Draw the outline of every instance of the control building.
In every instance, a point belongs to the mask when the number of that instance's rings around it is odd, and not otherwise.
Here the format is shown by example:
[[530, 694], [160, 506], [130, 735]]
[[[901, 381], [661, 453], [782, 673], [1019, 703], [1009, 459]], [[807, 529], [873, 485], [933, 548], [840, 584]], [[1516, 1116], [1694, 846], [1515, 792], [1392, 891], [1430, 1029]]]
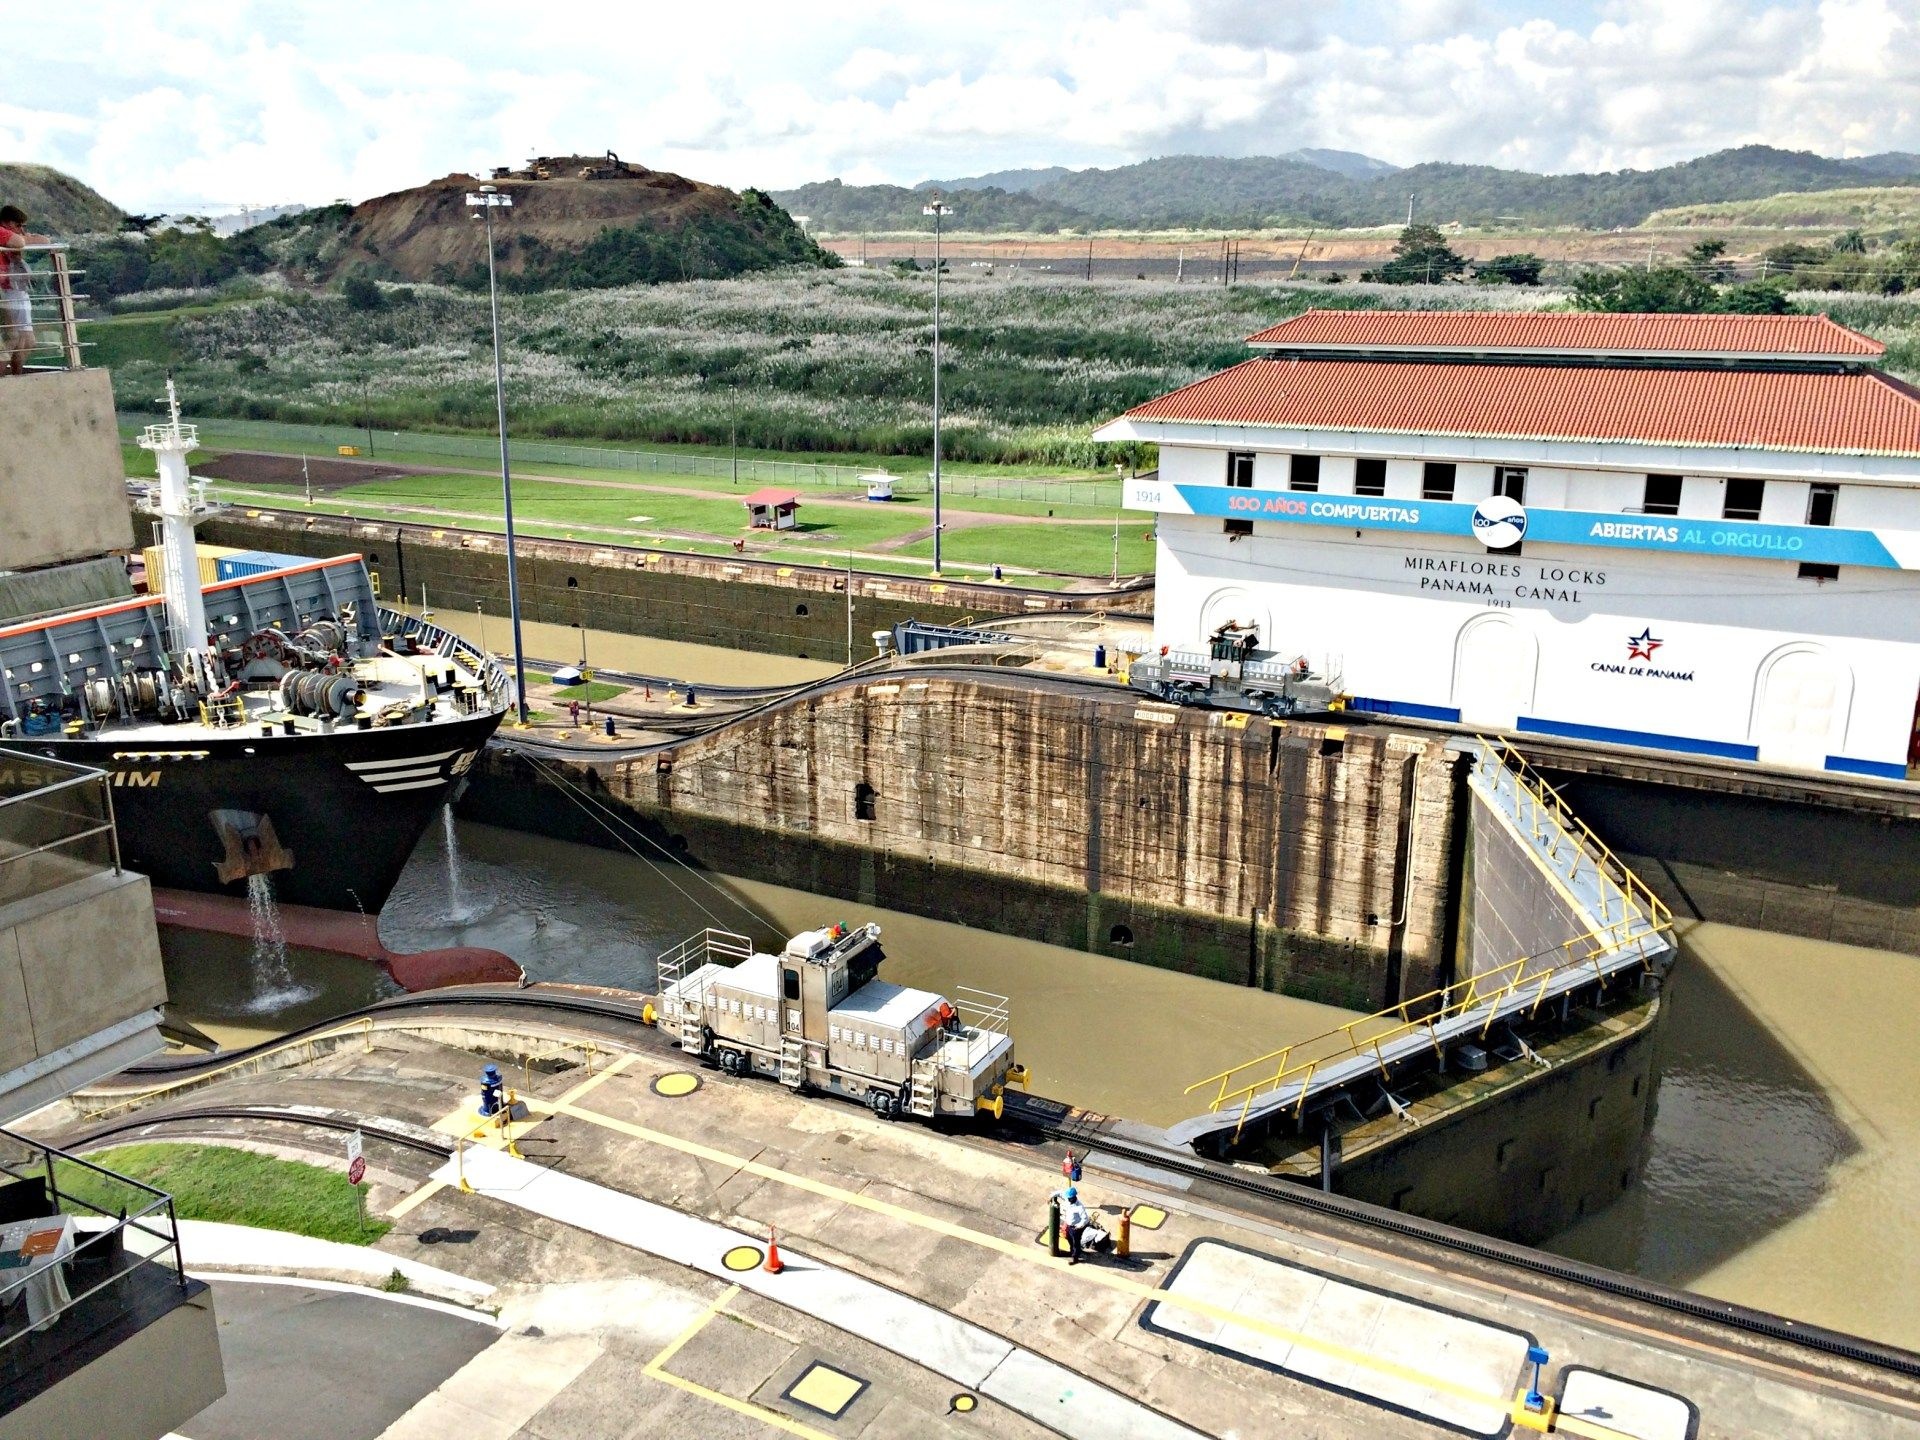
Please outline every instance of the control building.
[[1216, 634], [1257, 632], [1261, 654], [1305, 658], [1359, 709], [1463, 725], [1760, 762], [1765, 765], [1904, 780], [1913, 757], [1920, 651], [1920, 391], [1880, 370], [1884, 346], [1823, 316], [1311, 311], [1250, 337], [1257, 357], [1135, 408], [1096, 432], [1097, 439], [1158, 444], [1160, 469], [1128, 483], [1126, 505], [1158, 516], [1156, 639], [1174, 651], [1206, 651]]

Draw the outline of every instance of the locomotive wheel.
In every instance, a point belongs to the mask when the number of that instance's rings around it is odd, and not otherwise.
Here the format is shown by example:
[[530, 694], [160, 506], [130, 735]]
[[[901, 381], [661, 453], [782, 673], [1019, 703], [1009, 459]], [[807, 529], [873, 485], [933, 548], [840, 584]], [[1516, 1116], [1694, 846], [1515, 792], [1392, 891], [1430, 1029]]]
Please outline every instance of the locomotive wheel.
[[902, 1112], [899, 1095], [877, 1088], [868, 1092], [867, 1100], [876, 1117], [886, 1120], [897, 1120]]
[[744, 1075], [747, 1069], [746, 1058], [742, 1053], [731, 1049], [722, 1049], [719, 1053], [719, 1066], [726, 1075], [737, 1077]]

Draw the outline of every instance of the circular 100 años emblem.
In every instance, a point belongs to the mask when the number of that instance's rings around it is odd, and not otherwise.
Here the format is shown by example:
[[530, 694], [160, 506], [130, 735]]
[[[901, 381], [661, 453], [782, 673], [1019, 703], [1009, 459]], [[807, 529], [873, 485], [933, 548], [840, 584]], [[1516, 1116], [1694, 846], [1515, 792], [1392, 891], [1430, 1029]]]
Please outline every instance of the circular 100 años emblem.
[[1472, 529], [1475, 537], [1488, 549], [1501, 550], [1520, 544], [1527, 527], [1526, 509], [1517, 501], [1507, 496], [1492, 496], [1477, 502], [1472, 517]]

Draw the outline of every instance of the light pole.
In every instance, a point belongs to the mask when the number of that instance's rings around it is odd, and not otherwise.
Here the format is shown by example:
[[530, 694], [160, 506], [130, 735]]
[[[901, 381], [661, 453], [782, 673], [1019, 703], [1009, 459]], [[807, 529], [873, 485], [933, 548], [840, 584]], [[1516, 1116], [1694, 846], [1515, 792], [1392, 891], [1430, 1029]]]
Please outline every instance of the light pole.
[[491, 216], [495, 208], [511, 208], [511, 196], [499, 193], [494, 185], [482, 185], [477, 193], [466, 194], [466, 205], [479, 209], [485, 226], [500, 455], [507, 554], [507, 572], [515, 670], [518, 723], [523, 729], [529, 724], [516, 557], [504, 391], [497, 282]]
[[587, 661], [587, 631], [582, 620], [577, 620], [572, 623], [579, 632], [580, 644], [580, 653], [579, 666], [585, 709], [587, 727], [590, 732], [592, 727], [591, 700], [592, 678]]
[[1122, 484], [1122, 507], [1117, 508], [1113, 532], [1112, 561], [1112, 585], [1117, 589], [1120, 532], [1124, 503], [1124, 474], [1125, 468], [1122, 463], [1116, 462], [1116, 479]]
[[941, 223], [944, 216], [953, 211], [936, 190], [922, 211], [935, 219], [934, 257], [932, 383], [933, 411], [933, 461], [932, 484], [933, 512], [933, 575], [941, 575], [942, 522], [941, 517], [941, 472], [942, 456], [940, 378], [941, 362], [940, 339]]

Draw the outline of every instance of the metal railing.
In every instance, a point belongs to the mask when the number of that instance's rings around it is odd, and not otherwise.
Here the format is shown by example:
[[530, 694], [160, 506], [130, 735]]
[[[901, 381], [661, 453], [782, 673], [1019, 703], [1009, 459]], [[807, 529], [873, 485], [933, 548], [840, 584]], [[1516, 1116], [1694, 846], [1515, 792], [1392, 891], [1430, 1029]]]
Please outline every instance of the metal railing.
[[966, 1047], [966, 1063], [969, 1070], [989, 1049], [1003, 1038], [1010, 1037], [1010, 1002], [1007, 996], [966, 986], [955, 986], [953, 1003], [962, 1023]]
[[[67, 1299], [39, 1316], [13, 1325], [0, 1313], [0, 1359], [10, 1348], [52, 1331], [50, 1338], [57, 1344], [59, 1318], [112, 1290], [128, 1291], [157, 1273], [184, 1293], [188, 1285], [173, 1198], [157, 1188], [15, 1132], [0, 1127], [0, 1175], [9, 1180], [43, 1180], [56, 1213], [48, 1219], [66, 1215], [100, 1217], [111, 1223], [85, 1232], [60, 1264], [73, 1266], [76, 1277], [94, 1268], [105, 1268], [104, 1277], [77, 1290], [69, 1286]], [[90, 1188], [119, 1202], [108, 1208], [62, 1187], [89, 1183]], [[124, 1257], [124, 1263], [111, 1263], [114, 1256]], [[90, 1327], [81, 1338], [94, 1334]]]
[[0, 905], [45, 893], [97, 872], [119, 872], [121, 864], [108, 775], [100, 770], [0, 747]]
[[[29, 244], [21, 254], [25, 262], [24, 273], [18, 265], [6, 273], [13, 286], [25, 286], [34, 339], [26, 362], [31, 369], [83, 369], [83, 343], [79, 337], [80, 319], [76, 303], [89, 297], [74, 288], [74, 281], [86, 273], [69, 266], [68, 246], [62, 243]], [[11, 316], [0, 312], [0, 328], [9, 332], [0, 348], [11, 354]], [[18, 292], [10, 289], [0, 295], [10, 296]]]
[[1409, 1040], [1425, 1041], [1437, 1058], [1460, 1037], [1461, 1017], [1484, 1011], [1478, 1034], [1483, 1040], [1498, 1021], [1532, 1016], [1571, 979], [1604, 981], [1635, 956], [1647, 967], [1655, 948], [1647, 942], [1672, 930], [1671, 910], [1570, 811], [1563, 799], [1506, 742], [1481, 739], [1476, 768], [1500, 785], [1515, 823], [1531, 834], [1537, 850], [1571, 885], [1585, 865], [1602, 923], [1543, 952], [1527, 955], [1213, 1074], [1187, 1086], [1184, 1093], [1214, 1089], [1208, 1108], [1215, 1113], [1238, 1107], [1237, 1139], [1260, 1096], [1297, 1086], [1290, 1110], [1297, 1120], [1315, 1092], [1315, 1079], [1327, 1068], [1364, 1058], [1383, 1079], [1406, 1054]]

